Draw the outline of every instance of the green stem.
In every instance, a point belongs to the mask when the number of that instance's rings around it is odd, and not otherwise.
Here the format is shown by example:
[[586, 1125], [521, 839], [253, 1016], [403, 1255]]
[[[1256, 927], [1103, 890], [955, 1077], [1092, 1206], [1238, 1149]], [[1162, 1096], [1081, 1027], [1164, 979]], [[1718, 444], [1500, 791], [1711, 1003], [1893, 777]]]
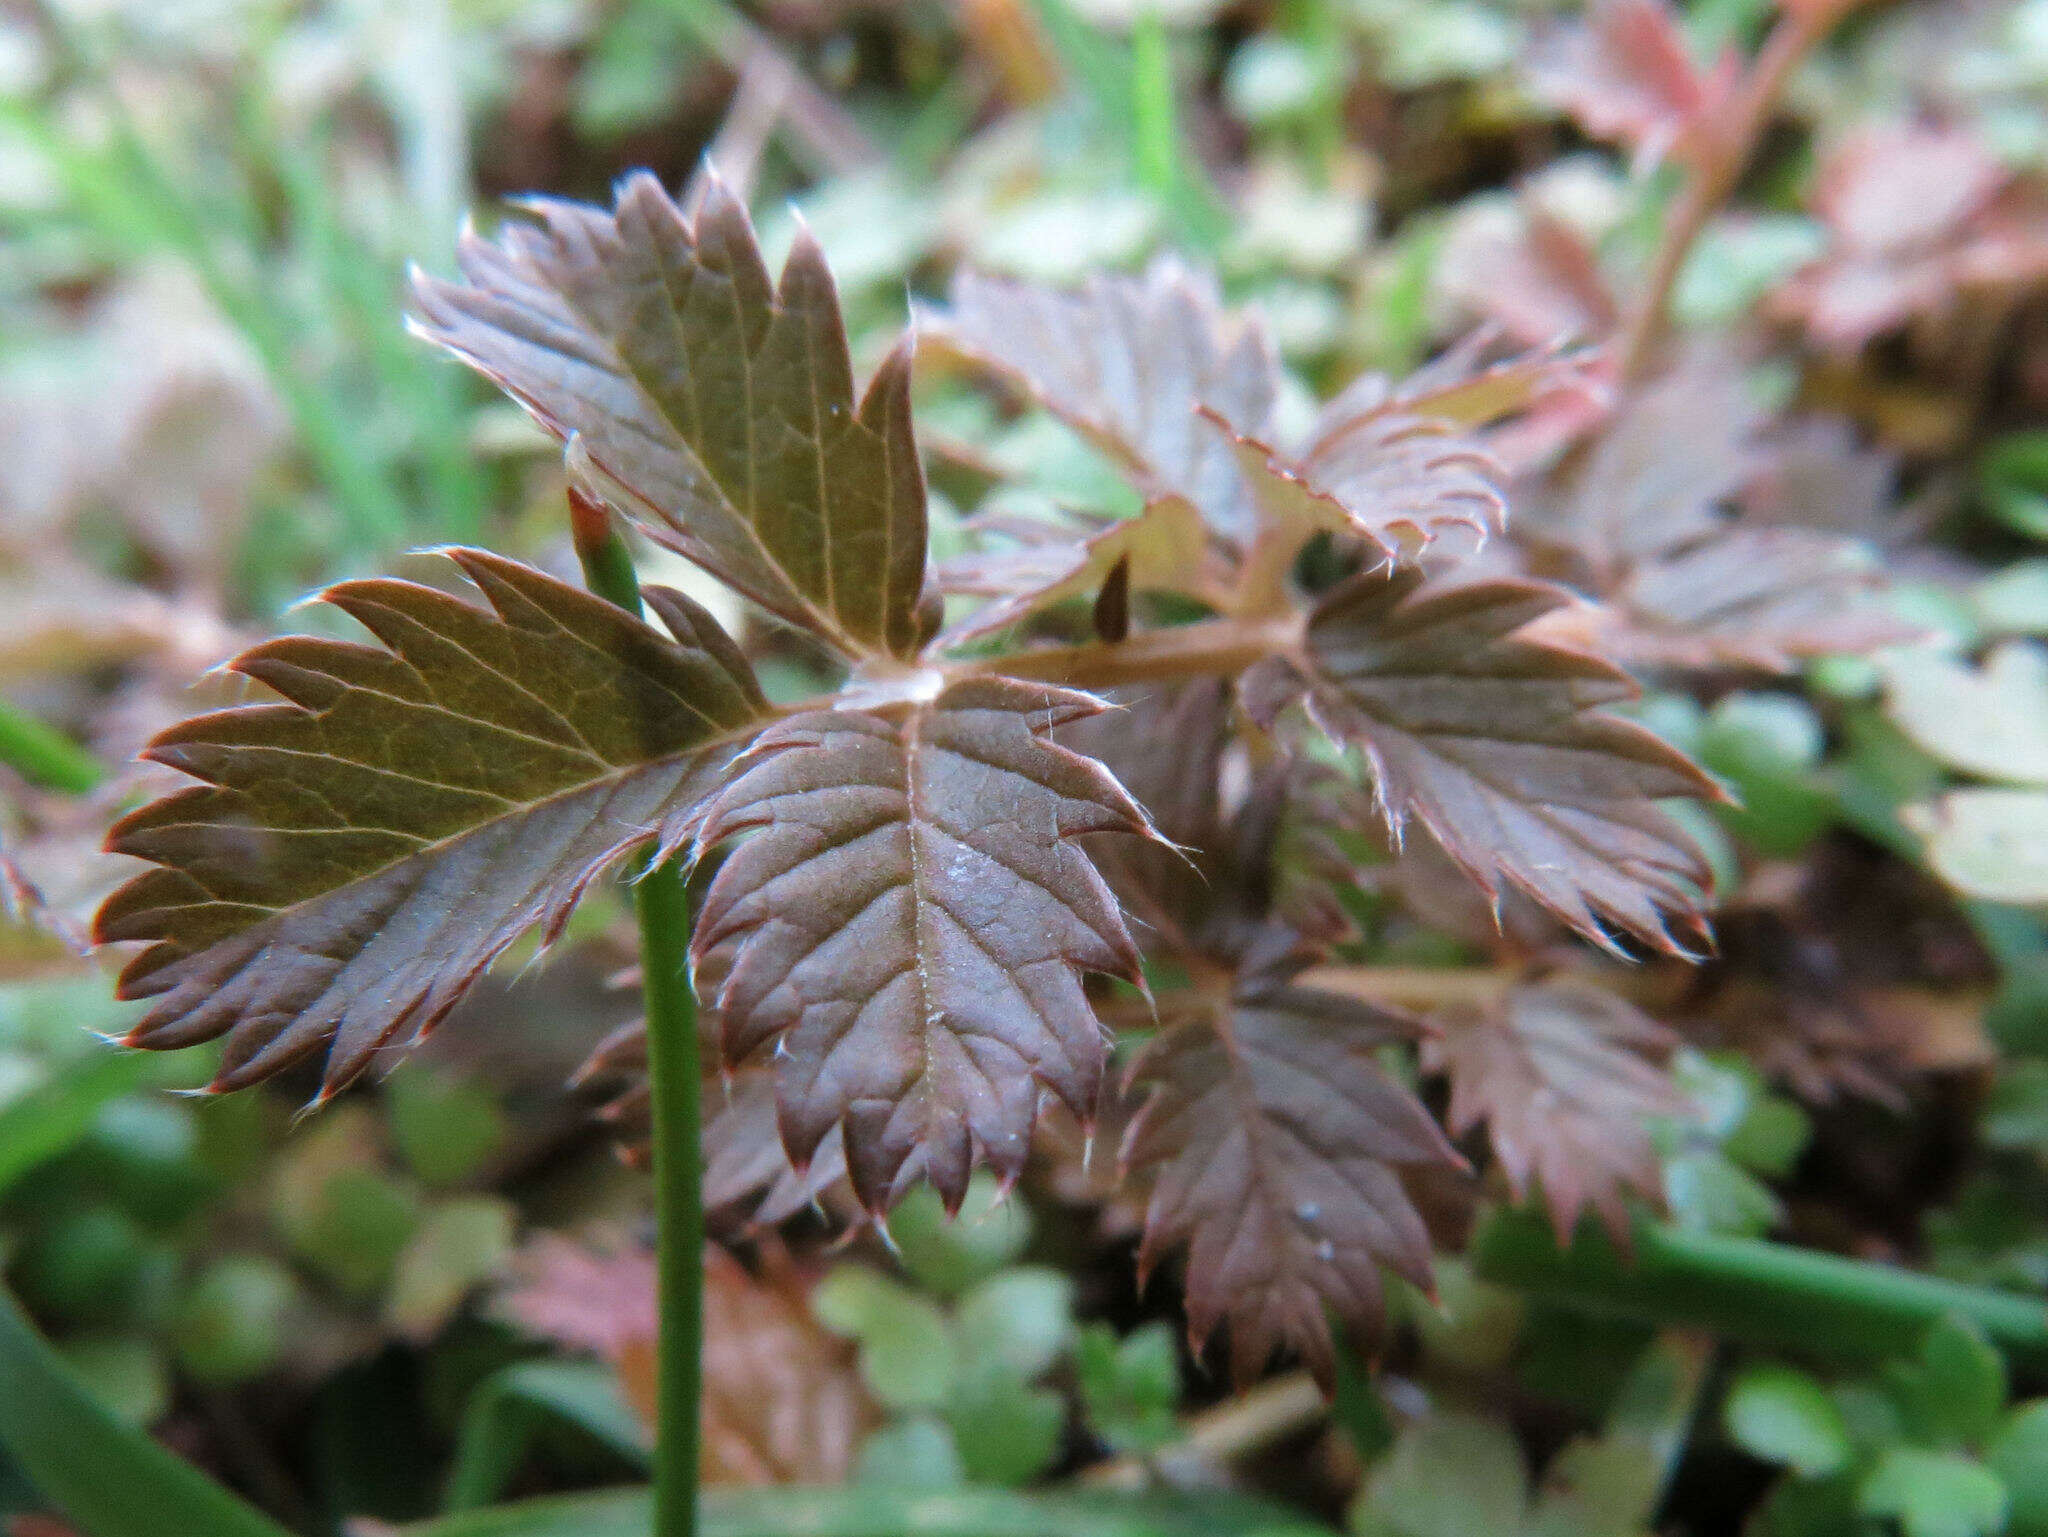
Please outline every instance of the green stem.
[[1372, 1463], [1391, 1446], [1396, 1436], [1396, 1427], [1374, 1381], [1373, 1364], [1360, 1349], [1357, 1338], [1332, 1311], [1328, 1321], [1333, 1336], [1334, 1376], [1331, 1406], [1331, 1421], [1343, 1432], [1362, 1461]]
[[[673, 858], [644, 871], [632, 887], [639, 927], [652, 1113], [652, 1150], [657, 1222], [659, 1320], [653, 1537], [696, 1537], [698, 1516], [704, 1222], [700, 1117], [701, 1065], [687, 942], [692, 923], [686, 869]], [[637, 615], [642, 606], [629, 552], [600, 506], [571, 491], [572, 532], [590, 590]]]
[[1175, 200], [1178, 187], [1178, 159], [1170, 47], [1166, 25], [1156, 5], [1146, 5], [1139, 11], [1132, 34], [1132, 104], [1136, 167], [1139, 183], [1170, 206]]
[[1169, 30], [1155, 5], [1139, 15], [1129, 45], [1100, 35], [1076, 15], [1069, 0], [1032, 0], [1031, 8], [1064, 67], [1084, 90], [1103, 124], [1125, 141], [1135, 180], [1159, 199], [1169, 213], [1171, 241], [1212, 253], [1231, 231], [1227, 205], [1198, 157], [1185, 153], [1178, 129]]
[[1634, 1228], [1632, 1258], [1590, 1224], [1561, 1253], [1546, 1222], [1533, 1211], [1501, 1211], [1482, 1224], [1470, 1251], [1480, 1278], [1579, 1311], [1661, 1325], [1695, 1326], [1734, 1339], [1835, 1359], [1869, 1362], [1894, 1355], [1920, 1331], [1944, 1316], [1958, 1315], [1973, 1323], [2018, 1362], [2048, 1364], [2048, 1307], [2032, 1298], [1768, 1241], [1695, 1233], [1642, 1221]]
[[104, 769], [91, 755], [54, 729], [0, 701], [0, 761], [11, 766], [35, 783], [73, 794], [83, 794], [95, 788], [104, 778]]

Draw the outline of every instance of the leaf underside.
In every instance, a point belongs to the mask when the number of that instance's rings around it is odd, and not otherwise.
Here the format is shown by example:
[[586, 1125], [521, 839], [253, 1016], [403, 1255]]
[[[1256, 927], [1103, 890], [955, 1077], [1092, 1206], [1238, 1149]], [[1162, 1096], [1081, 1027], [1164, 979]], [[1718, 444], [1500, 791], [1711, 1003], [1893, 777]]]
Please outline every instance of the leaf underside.
[[1075, 293], [964, 272], [955, 281], [950, 310], [925, 317], [922, 325], [937, 342], [1022, 385], [1037, 401], [1081, 432], [1129, 471], [1149, 499], [1178, 494], [1191, 502], [1218, 533], [1241, 540], [1252, 532], [1257, 514], [1227, 441], [1195, 413], [1204, 405], [1252, 433], [1264, 432], [1276, 397], [1278, 366], [1263, 332], [1253, 324], [1231, 326], [1212, 287], [1176, 262], [1162, 258], [1141, 277], [1096, 276]]
[[1448, 1074], [1452, 1086], [1447, 1121], [1459, 1136], [1484, 1122], [1503, 1171], [1518, 1200], [1540, 1187], [1562, 1245], [1589, 1207], [1624, 1241], [1629, 1230], [1628, 1192], [1656, 1201], [1661, 1193], [1660, 1164], [1650, 1127], [1653, 1118], [1682, 1115], [1687, 1105], [1664, 1066], [1677, 1038], [1624, 1000], [1594, 987], [1560, 983], [1514, 988], [1491, 1006], [1449, 1010], [1435, 1017], [1436, 1032], [1422, 1042], [1424, 1068]]
[[1325, 1310], [1366, 1331], [1375, 1328], [1383, 1308], [1383, 1267], [1427, 1289], [1431, 1249], [1428, 1233], [1401, 1183], [1400, 1167], [1459, 1162], [1424, 1107], [1375, 1063], [1373, 1050], [1409, 1033], [1402, 1022], [1351, 1000], [1309, 989], [1283, 987], [1238, 997], [1163, 1032], [1133, 1063], [1132, 1080], [1153, 1090], [1125, 1136], [1123, 1164], [1152, 1180], [1139, 1268], [1147, 1274], [1166, 1249], [1185, 1243], [1188, 1321], [1197, 1349], [1227, 1319], [1234, 1376], [1247, 1381], [1282, 1347], [1299, 1352], [1326, 1385], [1333, 1379], [1334, 1355]]
[[632, 849], [681, 846], [717, 768], [768, 712], [745, 662], [708, 616], [679, 594], [650, 588], [646, 597], [674, 637], [524, 565], [473, 549], [447, 552], [490, 602], [487, 610], [424, 585], [385, 579], [340, 583], [322, 598], [369, 628], [381, 647], [295, 636], [259, 644], [228, 664], [286, 699], [192, 718], [157, 737], [144, 755], [206, 782], [145, 806], [112, 829], [109, 849], [158, 864], [111, 895], [97, 917], [95, 939], [149, 943], [121, 975], [121, 996], [157, 999], [126, 1043], [165, 1049], [226, 1037], [216, 1090], [248, 1085], [327, 1047], [323, 1099], [361, 1073], [380, 1048], [430, 1030], [485, 967], [531, 927], [552, 938], [589, 882]]
[[1151, 502], [1136, 516], [1115, 520], [1095, 530], [1046, 530], [1048, 538], [1014, 550], [975, 555], [949, 564], [947, 586], [950, 591], [978, 594], [994, 599], [946, 634], [944, 644], [994, 632], [1062, 600], [1095, 595], [1121, 565], [1129, 591], [1180, 591], [1217, 602], [1225, 588], [1222, 568], [1200, 514], [1183, 497], [1170, 496]]
[[775, 1074], [763, 1068], [748, 1068], [731, 1075], [729, 1084], [707, 1083], [705, 1111], [705, 1201], [707, 1212], [720, 1216], [743, 1231], [775, 1227], [806, 1209], [819, 1206], [827, 1192], [844, 1179], [847, 1173], [842, 1133], [837, 1129], [828, 1133], [800, 1172], [793, 1166], [779, 1134]]
[[1492, 360], [1497, 336], [1482, 329], [1398, 384], [1382, 374], [1362, 374], [1322, 408], [1299, 450], [1283, 454], [1261, 438], [1260, 433], [1205, 405], [1203, 414], [1231, 441], [1250, 493], [1266, 523], [1298, 532], [1323, 531], [1360, 539], [1387, 561], [1468, 556], [1505, 528], [1507, 508], [1500, 486], [1506, 471], [1484, 445], [1483, 431], [1561, 394], [1587, 395], [1586, 355], [1548, 348]]
[[693, 222], [646, 172], [622, 183], [614, 211], [544, 198], [528, 204], [540, 222], [508, 224], [495, 243], [467, 235], [459, 251], [463, 282], [415, 278], [416, 330], [494, 380], [558, 438], [577, 440], [606, 497], [655, 539], [687, 556], [769, 610], [847, 654], [912, 654], [924, 638], [919, 612], [926, 547], [925, 492], [910, 421], [908, 344], [892, 353], [856, 402], [845, 331], [831, 277], [816, 242], [800, 232], [778, 283], [772, 283], [742, 203], [713, 183]]
[[1636, 566], [1614, 598], [1621, 622], [1613, 649], [1631, 664], [1702, 669], [1731, 666], [1790, 672], [1803, 660], [1830, 654], [1859, 654], [1910, 641], [1918, 633], [1877, 601], [1882, 577], [1858, 545], [1832, 535], [1791, 528], [1733, 529], [1677, 554]]
[[879, 1212], [920, 1173], [956, 1208], [977, 1162], [1016, 1177], [1042, 1100], [1052, 1095], [1085, 1119], [1094, 1111], [1105, 1051], [1102, 1031], [1080, 985], [1083, 970], [1138, 980], [1138, 957], [1110, 891], [1074, 838], [1097, 832], [1147, 833], [1145, 814], [1101, 765], [1055, 744], [1056, 728], [1103, 708], [1089, 697], [1046, 686], [986, 678], [955, 683], [927, 704], [797, 715], [765, 731], [706, 810], [699, 847], [745, 834], [708, 889], [693, 941], [697, 964], [725, 966], [715, 994], [727, 1062], [740, 1066], [773, 1043], [782, 1137], [801, 1168], [835, 1127], [843, 1127], [848, 1170], [863, 1205]]
[[1598, 708], [1631, 697], [1634, 685], [1608, 662], [1516, 633], [1570, 600], [1559, 588], [1528, 581], [1485, 581], [1436, 588], [1411, 569], [1358, 577], [1326, 596], [1311, 616], [1301, 666], [1265, 664], [1247, 680], [1247, 700], [1267, 719], [1295, 694], [1333, 737], [1358, 745], [1372, 769], [1382, 812], [1396, 832], [1410, 816], [1420, 821], [1491, 897], [1506, 880], [1594, 941], [1613, 948], [1617, 931], [1666, 951], [1703, 941], [1708, 874], [1702, 855], [1656, 802], [1667, 797], [1713, 798], [1719, 793], [1702, 772], [1653, 733]]
[[1494, 483], [1499, 467], [1445, 421], [1399, 413], [1373, 413], [1332, 435], [1309, 457], [1294, 462], [1218, 417], [1211, 417], [1230, 437], [1247, 483], [1266, 522], [1307, 531], [1322, 531], [1362, 539], [1384, 560], [1410, 559], [1447, 538], [1460, 541], [1463, 553], [1470, 553], [1503, 527], [1506, 506]]
[[1619, 571], [1630, 563], [1666, 555], [1723, 529], [1723, 507], [1756, 472], [1759, 453], [1754, 439], [1760, 416], [1740, 374], [1717, 355], [1707, 355], [1634, 392], [1609, 422], [1579, 468], [1558, 491], [1517, 508], [1517, 528], [1532, 540], [1569, 547], [1602, 572]]

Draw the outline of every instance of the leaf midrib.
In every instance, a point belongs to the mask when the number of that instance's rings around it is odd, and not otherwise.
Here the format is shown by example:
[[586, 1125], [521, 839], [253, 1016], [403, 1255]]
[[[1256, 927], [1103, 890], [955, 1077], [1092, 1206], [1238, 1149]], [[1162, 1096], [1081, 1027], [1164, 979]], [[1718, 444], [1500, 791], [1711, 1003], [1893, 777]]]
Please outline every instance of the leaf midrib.
[[[228, 903], [270, 914], [258, 924], [271, 921], [380, 877], [403, 864], [434, 859], [464, 839], [498, 824], [536, 814], [553, 803], [564, 802], [602, 787], [616, 788], [631, 778], [743, 741], [771, 723], [777, 713], [772, 711], [684, 748], [624, 765], [607, 764], [608, 772], [552, 791], [528, 801], [510, 803], [513, 809], [483, 818], [337, 884], [320, 889], [283, 906], [241, 902]], [[303, 831], [390, 833], [418, 838], [417, 834], [405, 834], [400, 830], [365, 825]], [[618, 844], [608, 858], [616, 858], [658, 835], [651, 828], [645, 834]], [[200, 904], [181, 904], [179, 912]], [[226, 901], [215, 896], [212, 906]]]
[[[763, 538], [757, 525], [758, 495], [754, 482], [759, 455], [755, 434], [754, 385], [754, 352], [748, 348], [741, 372], [745, 394], [743, 418], [747, 441], [747, 482], [745, 504], [736, 503], [726, 482], [711, 470], [641, 370], [632, 363], [622, 349], [593, 322], [591, 316], [563, 290], [556, 288], [589, 336], [599, 341], [614, 360], [622, 377], [629, 379], [674, 436], [674, 444], [717, 492], [758, 555], [781, 582], [821, 639], [855, 660], [874, 654], [873, 649], [849, 637], [834, 615], [820, 610]], [[662, 268], [663, 310], [680, 340], [684, 336], [682, 318], [675, 305], [667, 267]], [[827, 546], [825, 563], [829, 581], [832, 564], [827, 504], [820, 500], [820, 530]], [[633, 480], [602, 462], [596, 450], [586, 446], [594, 462], [619, 484], [630, 486]], [[741, 337], [746, 333], [737, 285], [728, 282]], [[779, 296], [771, 296], [769, 326], [788, 312], [779, 308]], [[817, 441], [818, 474], [823, 485], [823, 435]], [[696, 370], [688, 371], [693, 396], [697, 387]], [[815, 413], [815, 376], [806, 385], [813, 393]]]

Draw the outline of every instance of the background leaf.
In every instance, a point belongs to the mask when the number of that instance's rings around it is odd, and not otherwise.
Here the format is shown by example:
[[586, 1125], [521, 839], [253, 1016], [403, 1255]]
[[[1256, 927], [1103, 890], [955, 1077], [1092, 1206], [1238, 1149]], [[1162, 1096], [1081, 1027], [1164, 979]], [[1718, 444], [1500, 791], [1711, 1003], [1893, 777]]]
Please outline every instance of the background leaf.
[[1243, 540], [1254, 526], [1252, 506], [1228, 441], [1196, 413], [1198, 405], [1211, 408], [1249, 433], [1264, 432], [1277, 390], [1277, 363], [1259, 326], [1226, 318], [1213, 286], [1165, 257], [1139, 277], [1094, 276], [1076, 293], [962, 272], [953, 286], [950, 309], [921, 317], [922, 327], [940, 344], [1026, 387], [1034, 397], [1125, 466], [1148, 498], [1183, 496], [1221, 534]]
[[614, 1372], [596, 1363], [539, 1360], [516, 1363], [488, 1377], [471, 1395], [458, 1430], [449, 1478], [446, 1508], [452, 1511], [476, 1510], [497, 1497], [517, 1472], [532, 1434], [545, 1419], [559, 1419], [589, 1434], [646, 1472], [651, 1465], [648, 1437], [643, 1424], [623, 1398]]
[[1744, 1449], [1760, 1459], [1790, 1467], [1807, 1477], [1825, 1476], [1845, 1466], [1853, 1450], [1841, 1412], [1820, 1385], [1803, 1373], [1779, 1366], [1758, 1366], [1745, 1370], [1730, 1387], [1723, 1412], [1730, 1436]]
[[1985, 1537], [2004, 1528], [2008, 1499], [2002, 1482], [1987, 1468], [1959, 1455], [1900, 1446], [1887, 1449], [1857, 1489], [1857, 1509], [1866, 1516], [1897, 1518], [1907, 1537]]
[[1682, 1114], [1688, 1104], [1663, 1066], [1677, 1038], [1619, 997], [1591, 986], [1560, 984], [1511, 988], [1491, 1008], [1441, 1011], [1431, 1019], [1437, 1030], [1422, 1044], [1425, 1067], [1449, 1074], [1452, 1087], [1447, 1123], [1457, 1136], [1484, 1122], [1513, 1192], [1523, 1200], [1540, 1186], [1561, 1239], [1572, 1233], [1582, 1212], [1591, 1207], [1619, 1235], [1628, 1231], [1627, 1191], [1655, 1200], [1660, 1193], [1659, 1162], [1651, 1134], [1654, 1119]]
[[1887, 713], [1917, 744], [1949, 766], [1971, 774], [2020, 783], [2048, 784], [2048, 647], [2017, 640], [1998, 646], [1977, 670], [1930, 650], [1908, 651], [1892, 659], [1886, 667]]
[[1714, 798], [1712, 783], [1685, 758], [1645, 729], [1599, 711], [1635, 692], [1623, 674], [1603, 660], [1520, 633], [1570, 600], [1562, 590], [1535, 583], [1482, 581], [1427, 587], [1417, 572], [1357, 576], [1324, 598], [1309, 619], [1304, 674], [1247, 682], [1263, 713], [1296, 689], [1304, 691], [1311, 712], [1333, 736], [1359, 746], [1371, 764], [1381, 808], [1396, 831], [1412, 815], [1492, 897], [1505, 879], [1590, 938], [1611, 946], [1610, 927], [1658, 948], [1675, 949], [1703, 932], [1706, 871], [1700, 852], [1656, 803], [1660, 798]]
[[[990, 1537], [1303, 1537], [1326, 1529], [1302, 1522], [1283, 1509], [1245, 1496], [1207, 1490], [1198, 1495], [1161, 1492], [1133, 1496], [1093, 1490], [1014, 1494], [983, 1490], [926, 1493], [865, 1488], [708, 1492], [704, 1500], [705, 1537]], [[642, 1491], [620, 1491], [529, 1502], [403, 1528], [403, 1537], [642, 1537], [649, 1519], [648, 1497]]]

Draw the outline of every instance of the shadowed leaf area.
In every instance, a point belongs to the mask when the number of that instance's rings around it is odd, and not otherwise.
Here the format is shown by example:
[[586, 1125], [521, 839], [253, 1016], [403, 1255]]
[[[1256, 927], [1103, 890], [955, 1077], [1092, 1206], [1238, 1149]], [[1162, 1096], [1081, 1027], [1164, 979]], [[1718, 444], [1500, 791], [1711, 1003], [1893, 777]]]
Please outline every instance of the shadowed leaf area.
[[1453, 1088], [1447, 1116], [1452, 1131], [1460, 1135], [1485, 1122], [1498, 1160], [1517, 1197], [1526, 1200], [1539, 1187], [1564, 1242], [1587, 1207], [1597, 1212], [1613, 1233], [1627, 1234], [1629, 1193], [1655, 1202], [1660, 1197], [1659, 1162], [1651, 1133], [1652, 1118], [1681, 1116], [1688, 1106], [1663, 1065], [1678, 1038], [1620, 998], [1584, 984], [1559, 983], [1513, 988], [1489, 1006], [1444, 1010], [1431, 1021], [1438, 1031], [1423, 1042], [1423, 1066], [1449, 1075]]
[[1152, 1180], [1139, 1268], [1147, 1272], [1169, 1246], [1186, 1243], [1187, 1317], [1197, 1345], [1227, 1318], [1234, 1375], [1249, 1381], [1281, 1347], [1298, 1352], [1326, 1385], [1334, 1380], [1334, 1349], [1325, 1310], [1368, 1331], [1382, 1318], [1382, 1266], [1424, 1288], [1430, 1286], [1430, 1247], [1427, 1230], [1400, 1180], [1402, 1166], [1459, 1163], [1423, 1105], [1376, 1064], [1373, 1051], [1410, 1033], [1406, 1021], [1355, 1002], [1306, 988], [1241, 986], [1234, 996], [1165, 1031], [1133, 1064], [1133, 1082], [1153, 1088], [1123, 1144], [1124, 1164]]
[[356, 1077], [380, 1048], [430, 1030], [489, 962], [536, 924], [551, 938], [589, 882], [631, 850], [683, 843], [717, 766], [767, 712], [748, 666], [707, 615], [679, 594], [651, 588], [646, 596], [671, 635], [519, 563], [468, 549], [449, 553], [490, 602], [489, 610], [408, 581], [362, 580], [329, 588], [323, 600], [363, 623], [381, 647], [293, 636], [251, 648], [229, 665], [288, 700], [201, 715], [158, 736], [145, 755], [207, 782], [146, 806], [114, 827], [110, 848], [160, 865], [117, 890], [98, 915], [97, 939], [149, 943], [122, 974], [123, 995], [157, 1000], [127, 1042], [162, 1049], [227, 1037], [215, 1089], [243, 1087], [327, 1047], [323, 1098]]

